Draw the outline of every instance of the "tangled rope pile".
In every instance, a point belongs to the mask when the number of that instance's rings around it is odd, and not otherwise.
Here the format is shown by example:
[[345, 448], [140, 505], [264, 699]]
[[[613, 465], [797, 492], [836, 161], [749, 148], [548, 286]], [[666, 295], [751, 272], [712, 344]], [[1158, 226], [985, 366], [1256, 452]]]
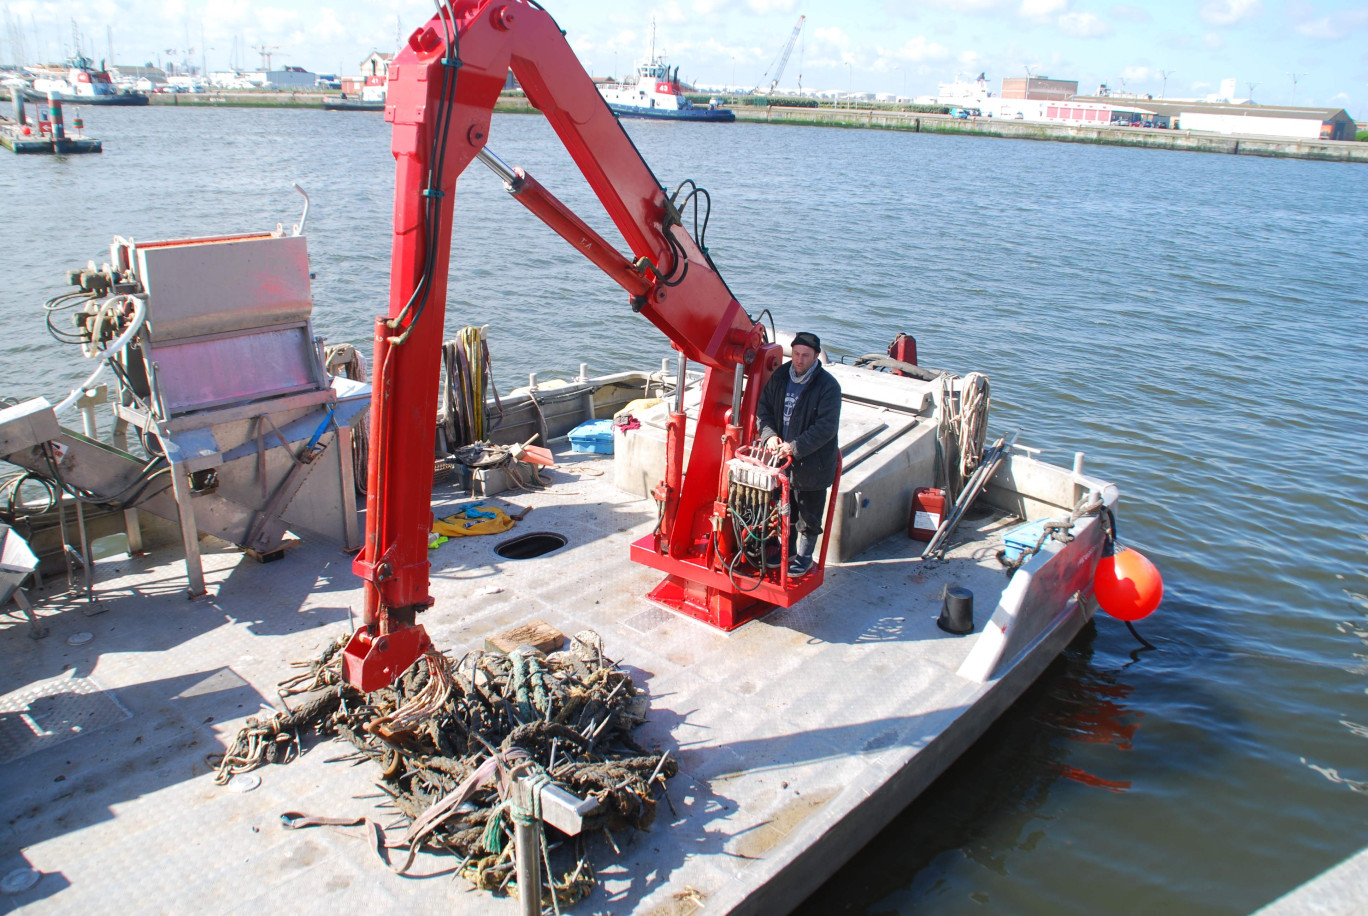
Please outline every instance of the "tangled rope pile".
[[[408, 846], [410, 860], [397, 870], [404, 871], [419, 849], [457, 856], [459, 873], [477, 887], [496, 892], [516, 892], [512, 837], [515, 820], [538, 815], [515, 805], [511, 786], [514, 777], [557, 785], [574, 795], [599, 801], [578, 836], [568, 841], [548, 825], [542, 848], [553, 893], [543, 891], [547, 904], [556, 907], [580, 900], [594, 885], [594, 871], [588, 860], [588, 836], [597, 831], [610, 831], [649, 827], [656, 815], [655, 789], [679, 771], [670, 755], [647, 752], [629, 734], [644, 719], [645, 701], [626, 672], [604, 656], [598, 634], [582, 630], [566, 650], [545, 655], [526, 646], [512, 654], [473, 652], [454, 663], [432, 649], [392, 686], [365, 695], [341, 681], [341, 641], [330, 645], [317, 660], [297, 664], [303, 671], [281, 684], [281, 697], [307, 692], [310, 698], [295, 711], [250, 719], [218, 766], [218, 783], [265, 763], [283, 763], [299, 755], [301, 733], [342, 736], [358, 750], [337, 760], [371, 759], [380, 765], [385, 804], [400, 816], [399, 823], [377, 828], [377, 847]], [[312, 818], [291, 813], [286, 826], [341, 823], [335, 819]], [[383, 830], [406, 826], [403, 842], [385, 842]]]
[[[325, 369], [330, 376], [340, 376], [360, 382], [367, 381], [366, 359], [356, 348], [349, 344], [338, 344], [327, 347], [325, 351]], [[366, 495], [369, 449], [368, 407], [356, 413], [352, 421], [352, 454], [354, 483], [357, 494], [362, 496]]]
[[958, 377], [947, 373], [941, 376], [940, 420], [937, 434], [938, 448], [937, 460], [938, 474], [945, 482], [949, 497], [953, 502], [970, 476], [978, 467], [982, 459], [986, 439], [987, 419], [991, 403], [989, 379], [981, 373], [971, 372], [964, 377], [957, 392], [955, 386]]
[[541, 489], [546, 486], [537, 467], [517, 461], [512, 448], [483, 440], [454, 449], [451, 460], [474, 470], [500, 468], [504, 471], [508, 483], [514, 488], [522, 490]]
[[1041, 532], [1034, 545], [1025, 547], [1014, 557], [1009, 557], [1007, 550], [999, 550], [995, 556], [1004, 567], [1009, 578], [1023, 565], [1042, 548], [1046, 541], [1052, 538], [1066, 545], [1076, 539], [1072, 529], [1080, 519], [1097, 515], [1105, 509], [1105, 504], [1100, 494], [1093, 492], [1082, 497], [1068, 516], [1044, 520]]

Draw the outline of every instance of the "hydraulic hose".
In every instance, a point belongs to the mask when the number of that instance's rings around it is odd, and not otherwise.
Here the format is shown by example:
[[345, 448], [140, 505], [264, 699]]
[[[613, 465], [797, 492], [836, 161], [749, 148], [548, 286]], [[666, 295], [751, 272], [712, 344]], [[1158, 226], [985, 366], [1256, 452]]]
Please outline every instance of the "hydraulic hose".
[[108, 348], [96, 352], [95, 357], [99, 359], [99, 363], [93, 372], [76, 388], [54, 408], [54, 413], [60, 414], [74, 406], [76, 402], [96, 380], [105, 368], [106, 364], [125, 348], [141, 329], [146, 317], [146, 304], [136, 296], [125, 297], [134, 304], [134, 315], [129, 326]]

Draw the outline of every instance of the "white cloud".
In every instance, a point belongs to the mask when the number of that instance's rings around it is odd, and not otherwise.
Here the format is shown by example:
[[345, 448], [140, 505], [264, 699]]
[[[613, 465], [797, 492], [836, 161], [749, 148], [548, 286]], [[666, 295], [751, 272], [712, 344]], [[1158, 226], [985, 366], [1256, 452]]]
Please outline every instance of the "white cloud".
[[1303, 22], [1294, 27], [1297, 32], [1309, 38], [1324, 40], [1339, 40], [1368, 24], [1368, 8], [1333, 13], [1319, 19]]
[[1069, 12], [1060, 16], [1058, 22], [1062, 31], [1069, 35], [1079, 38], [1093, 38], [1104, 37], [1112, 33], [1111, 27], [1094, 14], [1090, 12]]
[[659, 14], [662, 21], [667, 23], [674, 24], [684, 23], [689, 21], [689, 17], [684, 13], [676, 2], [669, 2], [661, 9]]
[[1067, 12], [1069, 0], [1022, 0], [1020, 8], [1020, 14], [1025, 17], [1035, 19], [1042, 19]]
[[1113, 5], [1109, 12], [1113, 18], [1138, 23], [1145, 23], [1150, 22], [1152, 18], [1149, 12], [1140, 7], [1123, 4]]
[[841, 28], [833, 26], [827, 26], [816, 29], [814, 35], [817, 39], [831, 43], [843, 48], [847, 47], [850, 43], [850, 39]]
[[748, 0], [748, 6], [752, 12], [763, 15], [764, 14], [782, 12], [793, 12], [796, 8], [796, 0]]
[[982, 61], [982, 57], [978, 52], [971, 50], [966, 50], [959, 53], [956, 58], [959, 64], [967, 68], [974, 69], [979, 68]]
[[694, 0], [693, 7], [694, 11], [701, 15], [708, 15], [726, 6], [726, 0]]
[[1152, 72], [1149, 67], [1132, 65], [1125, 68], [1121, 71], [1121, 75], [1124, 80], [1128, 82], [1142, 82], [1151, 78]]
[[930, 0], [925, 5], [943, 8], [949, 8], [957, 12], [973, 11], [980, 12], [1003, 8], [1011, 5], [1012, 0]]
[[904, 43], [900, 48], [885, 54], [901, 61], [914, 62], [922, 62], [932, 60], [944, 60], [950, 57], [949, 49], [938, 43], [930, 41], [923, 36], [917, 36]]
[[1262, 13], [1262, 0], [1210, 0], [1201, 7], [1200, 18], [1209, 25], [1222, 27], [1235, 25]]
[[1209, 50], [1214, 51], [1221, 50], [1225, 45], [1225, 41], [1223, 37], [1214, 32], [1208, 32], [1202, 36], [1203, 45]]

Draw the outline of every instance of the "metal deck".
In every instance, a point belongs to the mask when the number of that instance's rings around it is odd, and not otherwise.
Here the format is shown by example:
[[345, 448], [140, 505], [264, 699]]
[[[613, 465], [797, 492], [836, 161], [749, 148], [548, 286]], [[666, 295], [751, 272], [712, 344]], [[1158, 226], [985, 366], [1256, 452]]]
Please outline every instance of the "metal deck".
[[[812, 891], [979, 736], [1082, 626], [1086, 615], [1075, 606], [1063, 611], [1060, 625], [1005, 677], [977, 684], [954, 673], [979, 636], [954, 637], [935, 627], [943, 586], [961, 583], [975, 592], [975, 624], [981, 629], [1008, 581], [993, 556], [1003, 518], [966, 521], [946, 562], [931, 567], [912, 559], [922, 547], [898, 535], [835, 567], [816, 596], [727, 634], [653, 606], [642, 597], [660, 574], [628, 562], [628, 544], [653, 528], [655, 506], [614, 489], [611, 457], [564, 455], [547, 491], [503, 495], [534, 510], [509, 535], [452, 540], [432, 552], [435, 607], [422, 618], [437, 646], [456, 657], [502, 628], [541, 617], [568, 634], [591, 627], [651, 694], [651, 713], [637, 740], [671, 750], [682, 768], [652, 829], [616, 837], [621, 855], [596, 837], [599, 886], [575, 913], [783, 912]], [[187, 601], [183, 564], [175, 551], [98, 562], [96, 594], [105, 613], [87, 617], [80, 601], [35, 591], [35, 606], [52, 635], [35, 643], [19, 613], [0, 617], [0, 751], [7, 759], [0, 780], [0, 878], [29, 866], [43, 875], [30, 890], [0, 896], [0, 911], [254, 913], [284, 905], [297, 912], [517, 913], [516, 901], [469, 890], [450, 857], [420, 856], [409, 878], [391, 874], [364, 839], [337, 829], [284, 830], [278, 816], [287, 810], [332, 816], [375, 813], [372, 764], [327, 763], [351, 748], [340, 741], [317, 743], [291, 765], [262, 767], [260, 788], [240, 795], [214, 784], [205, 756], [223, 750], [246, 717], [275, 702], [275, 684], [345, 631], [362, 595], [348, 556], [326, 542], [308, 541], [265, 566], [210, 540], [203, 545], [209, 597]], [[566, 535], [568, 546], [541, 558], [510, 562], [493, 553], [499, 540], [538, 530]], [[461, 495], [439, 483], [433, 510]]]

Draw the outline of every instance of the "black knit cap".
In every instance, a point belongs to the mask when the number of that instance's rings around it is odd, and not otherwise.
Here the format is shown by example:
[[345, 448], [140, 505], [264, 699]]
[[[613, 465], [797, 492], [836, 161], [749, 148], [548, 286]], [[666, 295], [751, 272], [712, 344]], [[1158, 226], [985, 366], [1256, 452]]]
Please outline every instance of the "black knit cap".
[[810, 332], [800, 332], [794, 337], [790, 347], [798, 345], [806, 346], [819, 353], [821, 350], [820, 340], [816, 335]]

